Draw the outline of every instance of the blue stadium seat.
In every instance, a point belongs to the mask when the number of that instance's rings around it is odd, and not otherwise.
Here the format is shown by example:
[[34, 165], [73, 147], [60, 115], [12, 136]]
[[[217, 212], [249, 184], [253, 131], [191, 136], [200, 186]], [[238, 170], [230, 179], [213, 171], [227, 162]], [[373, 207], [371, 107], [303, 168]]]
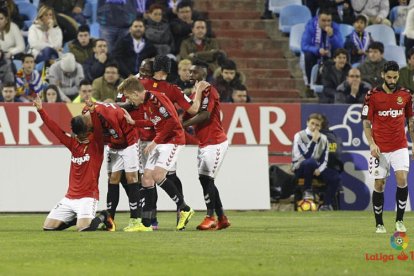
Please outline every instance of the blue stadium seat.
[[404, 27], [400, 35], [399, 41], [399, 45], [402, 46], [406, 46], [404, 45], [405, 41], [405, 35], [403, 34], [405, 30], [405, 29]]
[[407, 64], [405, 52], [405, 47], [398, 46], [394, 45], [385, 45], [384, 50], [384, 59], [388, 60], [392, 60], [397, 62], [399, 64], [400, 68], [403, 67], [407, 66]]
[[97, 0], [86, 0], [83, 12], [84, 16], [89, 19], [90, 23], [95, 23], [97, 19]]
[[99, 23], [95, 22], [91, 24], [90, 25], [90, 33], [91, 37], [97, 38], [101, 37], [99, 35], [100, 26]]
[[302, 5], [298, 5], [294, 4], [296, 5], [289, 5], [282, 8], [280, 12], [279, 19], [279, 30], [284, 33], [290, 33], [291, 29], [292, 26], [296, 24], [308, 22], [311, 18], [311, 13], [308, 7]]
[[278, 15], [283, 7], [289, 5], [295, 4], [298, 5], [302, 5], [302, 0], [269, 0], [269, 7], [268, 7], [270, 11]]
[[37, 10], [36, 6], [30, 3], [24, 2], [17, 2], [16, 4], [18, 7], [20, 15], [27, 17], [27, 20], [24, 21], [24, 30], [28, 30], [28, 29], [32, 24], [32, 23], [35, 19], [37, 15]]
[[41, 62], [36, 64], [35, 68], [41, 75], [44, 66], [44, 62], [43, 61]]
[[[393, 24], [396, 19], [397, 19], [398, 15], [398, 11], [399, 7], [405, 7], [403, 6], [396, 6], [391, 9], [389, 16], [391, 23]], [[395, 28], [393, 27], [395, 33], [397, 34], [401, 34], [403, 32], [404, 28], [405, 27], [399, 27]]]
[[353, 32], [354, 28], [353, 26], [346, 24], [339, 24], [339, 27], [343, 41], [344, 42], [345, 42], [346, 36], [347, 36]]
[[14, 65], [16, 69], [17, 70], [18, 70], [22, 68], [22, 60], [14, 59], [13, 60]]
[[366, 31], [370, 33], [374, 41], [378, 41], [383, 43], [385, 45], [397, 45], [396, 41], [396, 37], [393, 29], [390, 27], [386, 25], [382, 24], [375, 24], [373, 25], [367, 26]]
[[289, 38], [289, 48], [295, 55], [299, 55], [301, 52], [301, 42], [302, 36], [304, 32], [305, 28], [305, 23], [302, 23], [292, 26]]
[[319, 65], [317, 64], [313, 66], [311, 73], [310, 88], [316, 93], [322, 93], [323, 87], [323, 85], [320, 85], [316, 84], [317, 77], [319, 68]]

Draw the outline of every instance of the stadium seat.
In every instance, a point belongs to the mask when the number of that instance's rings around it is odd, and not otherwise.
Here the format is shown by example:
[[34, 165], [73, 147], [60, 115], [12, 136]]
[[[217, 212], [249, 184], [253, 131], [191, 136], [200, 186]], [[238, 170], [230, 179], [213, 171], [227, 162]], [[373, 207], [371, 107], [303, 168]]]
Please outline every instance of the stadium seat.
[[97, 20], [97, 0], [87, 0], [84, 7], [83, 13], [85, 17], [89, 19], [90, 23], [95, 23]]
[[[391, 9], [389, 16], [391, 23], [393, 24], [396, 19], [397, 19], [398, 15], [398, 11], [399, 7], [403, 7], [401, 6], [396, 6]], [[395, 33], [399, 35], [400, 34], [403, 32], [404, 28], [405, 27], [399, 27], [395, 28], [393, 27]]]
[[278, 15], [283, 7], [289, 5], [295, 4], [298, 5], [302, 5], [302, 1], [300, 0], [269, 0], [269, 10], [274, 13]]
[[313, 66], [311, 73], [310, 88], [316, 93], [322, 93], [323, 87], [324, 86], [316, 84], [317, 77], [319, 68], [319, 65], [317, 64]]
[[99, 23], [95, 22], [95, 23], [90, 24], [90, 33], [91, 37], [97, 38], [101, 37], [99, 35], [100, 26]]
[[392, 60], [396, 61], [399, 65], [400, 67], [404, 67], [407, 66], [405, 51], [405, 47], [392, 45], [385, 45], [384, 50], [384, 59], [388, 60]]
[[17, 71], [18, 70], [21, 68], [22, 68], [22, 60], [14, 59], [13, 60], [14, 65]]
[[35, 19], [37, 15], [37, 10], [36, 6], [30, 3], [24, 2], [17, 2], [16, 4], [18, 7], [20, 15], [22, 15], [27, 18], [26, 19], [24, 22], [24, 30], [28, 30], [28, 29], [32, 24], [32, 23]]
[[405, 27], [400, 35], [399, 42], [400, 47], [401, 46], [406, 46], [404, 45], [405, 41], [405, 37], [404, 33]]
[[374, 41], [378, 41], [381, 42], [385, 45], [397, 45], [396, 43], [396, 39], [394, 31], [392, 28], [386, 25], [380, 24], [375, 24], [373, 25], [367, 26], [366, 31], [370, 33]]
[[295, 55], [299, 55], [301, 52], [301, 39], [305, 29], [305, 23], [301, 23], [293, 26], [292, 26], [289, 38], [289, 47], [290, 49]]
[[354, 29], [353, 26], [346, 24], [339, 24], [339, 27], [343, 41], [344, 42], [345, 42], [346, 36], [347, 36], [352, 33]]
[[295, 24], [304, 23], [308, 22], [311, 18], [311, 13], [308, 7], [307, 6], [299, 5], [293, 4], [295, 5], [289, 5], [282, 8], [280, 12], [279, 19], [279, 30], [284, 33], [290, 33], [291, 29], [291, 27], [295, 25]]

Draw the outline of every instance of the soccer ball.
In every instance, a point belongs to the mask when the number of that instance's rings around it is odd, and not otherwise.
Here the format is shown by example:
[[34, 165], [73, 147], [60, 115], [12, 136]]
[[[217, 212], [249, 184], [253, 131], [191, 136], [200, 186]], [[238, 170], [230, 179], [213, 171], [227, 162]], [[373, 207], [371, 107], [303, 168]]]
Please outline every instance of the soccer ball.
[[317, 211], [317, 206], [312, 200], [304, 199], [297, 202], [297, 211], [299, 212], [316, 211]]

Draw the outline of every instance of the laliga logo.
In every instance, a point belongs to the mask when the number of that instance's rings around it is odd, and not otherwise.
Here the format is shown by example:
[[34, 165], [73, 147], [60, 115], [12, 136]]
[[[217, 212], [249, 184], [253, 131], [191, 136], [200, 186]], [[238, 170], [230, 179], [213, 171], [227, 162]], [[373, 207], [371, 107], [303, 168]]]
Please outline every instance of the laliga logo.
[[361, 124], [362, 119], [361, 116], [361, 111], [362, 105], [360, 104], [353, 104], [352, 106], [351, 104], [344, 115], [342, 124], [336, 125], [330, 127], [330, 130], [334, 131], [337, 130], [343, 130], [347, 133], [347, 137], [345, 136], [340, 136], [344, 138], [343, 141], [343, 146], [348, 147], [352, 146], [356, 147], [360, 146], [361, 142], [361, 139], [357, 137], [352, 137], [354, 136], [352, 127], [347, 124], [351, 123], [356, 125]]
[[396, 232], [391, 236], [390, 240], [391, 246], [395, 249], [402, 252], [396, 257], [400, 260], [406, 261], [407, 259], [408, 261], [408, 256], [405, 254], [403, 250], [405, 250], [408, 246], [409, 239], [406, 233], [400, 232]]

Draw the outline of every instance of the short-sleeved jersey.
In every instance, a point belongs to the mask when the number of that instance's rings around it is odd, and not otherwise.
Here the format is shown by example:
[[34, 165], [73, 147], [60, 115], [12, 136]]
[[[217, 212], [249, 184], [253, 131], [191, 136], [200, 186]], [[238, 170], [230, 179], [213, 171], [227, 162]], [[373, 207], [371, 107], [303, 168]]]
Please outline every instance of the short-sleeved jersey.
[[387, 94], [381, 87], [377, 87], [367, 92], [362, 111], [362, 118], [371, 121], [373, 138], [381, 152], [392, 152], [407, 147], [407, 140], [405, 132], [405, 128], [406, 118], [412, 117], [413, 115], [412, 99], [409, 90], [401, 87], [399, 87], [391, 94]]
[[121, 149], [125, 148], [134, 144], [138, 141], [138, 134], [134, 126], [128, 124], [124, 117], [125, 113], [120, 107], [115, 104], [110, 103], [106, 103], [97, 102], [95, 105], [95, 109], [102, 124], [105, 139], [109, 142], [108, 147], [115, 149]]
[[143, 105], [144, 110], [147, 115], [149, 120], [153, 123], [156, 133], [154, 140], [155, 143], [160, 144], [172, 144], [185, 145], [185, 136], [184, 131], [179, 120], [178, 115], [174, 106], [165, 94], [159, 92], [153, 91], [147, 91], [145, 95], [145, 99]]
[[[202, 93], [200, 111], [208, 111], [210, 114], [210, 119], [203, 123], [194, 126], [196, 136], [199, 140], [199, 147], [204, 147], [210, 145], [214, 145], [219, 144], [227, 140], [227, 137], [225, 133], [221, 122], [220, 115], [221, 109], [219, 99], [219, 95], [215, 87], [209, 85]], [[185, 116], [187, 118], [192, 117], [187, 112]], [[191, 95], [194, 97], [195, 93]]]
[[60, 142], [68, 148], [72, 154], [71, 161], [69, 179], [69, 186], [66, 195], [67, 198], [72, 199], [78, 199], [86, 197], [91, 197], [99, 200], [99, 191], [98, 186], [101, 167], [103, 161], [104, 147], [101, 124], [95, 112], [91, 114], [94, 130], [92, 134], [88, 136], [89, 143], [81, 143], [74, 137], [68, 136], [48, 115], [43, 109], [38, 111], [44, 122], [54, 135], [58, 138]]
[[159, 81], [152, 78], [144, 78], [139, 80], [147, 91], [155, 91], [163, 93], [168, 97], [173, 104], [177, 104], [185, 111], [189, 109], [192, 105], [192, 101], [189, 97], [185, 95], [183, 91], [176, 85], [163, 80]]

